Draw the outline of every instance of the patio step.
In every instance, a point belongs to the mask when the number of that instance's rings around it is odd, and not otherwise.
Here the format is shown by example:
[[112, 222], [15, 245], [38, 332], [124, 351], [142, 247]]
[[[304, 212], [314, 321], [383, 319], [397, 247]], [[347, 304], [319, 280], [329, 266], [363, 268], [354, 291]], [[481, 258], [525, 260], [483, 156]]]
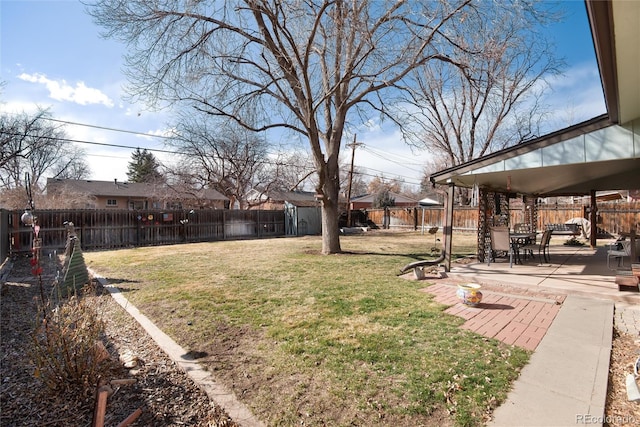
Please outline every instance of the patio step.
[[620, 270], [616, 272], [615, 282], [618, 286], [619, 291], [640, 292], [639, 286], [640, 282], [639, 277], [635, 273], [638, 271], [634, 269], [635, 270]]

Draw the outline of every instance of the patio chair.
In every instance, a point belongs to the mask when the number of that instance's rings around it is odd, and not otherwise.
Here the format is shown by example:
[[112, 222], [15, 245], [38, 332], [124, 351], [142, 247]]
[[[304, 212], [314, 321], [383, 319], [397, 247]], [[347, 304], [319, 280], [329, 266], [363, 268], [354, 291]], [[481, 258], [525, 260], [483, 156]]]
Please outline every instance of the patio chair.
[[491, 249], [488, 256], [488, 266], [493, 258], [495, 260], [496, 252], [503, 252], [508, 253], [509, 257], [509, 263], [511, 268], [513, 264], [513, 246], [512, 246], [508, 227], [492, 227], [490, 230], [491, 244], [490, 242]]
[[624, 257], [631, 257], [631, 241], [623, 240], [622, 241], [618, 241], [611, 245], [609, 250], [607, 252], [607, 267], [612, 270], [615, 270], [615, 268], [612, 269], [610, 263], [611, 258], [617, 258], [617, 268], [624, 267]]
[[533, 251], [537, 249], [540, 263], [542, 264], [544, 258], [544, 262], [548, 263], [550, 262], [549, 245], [553, 229], [548, 229], [544, 231], [544, 232], [538, 244], [534, 243], [521, 246], [519, 250], [524, 252], [526, 260], [527, 252], [533, 256]]
[[514, 225], [514, 233], [527, 233], [531, 232], [530, 226], [528, 224], [522, 223], [518, 223]]

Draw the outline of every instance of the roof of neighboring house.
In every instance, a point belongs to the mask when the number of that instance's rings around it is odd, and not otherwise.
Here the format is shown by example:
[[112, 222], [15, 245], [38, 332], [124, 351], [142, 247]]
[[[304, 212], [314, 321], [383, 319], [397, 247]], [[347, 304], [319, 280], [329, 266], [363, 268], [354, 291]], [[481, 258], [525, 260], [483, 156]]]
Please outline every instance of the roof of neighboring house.
[[257, 189], [253, 189], [249, 192], [248, 199], [257, 201], [260, 200], [264, 202], [268, 201], [275, 202], [296, 202], [294, 201], [316, 202], [316, 197], [315, 192], [301, 191], [289, 191], [271, 190], [263, 192]]
[[284, 202], [286, 206], [288, 204], [297, 207], [320, 207], [319, 201], [315, 200], [287, 200]]
[[[418, 200], [400, 194], [389, 192], [390, 197], [394, 198], [396, 204], [404, 204], [409, 203], [418, 204]], [[366, 194], [368, 195], [359, 196], [351, 199], [351, 203], [373, 203], [375, 199], [376, 195], [374, 194]]]
[[422, 198], [424, 199], [419, 200], [419, 205], [422, 206], [440, 206], [444, 204], [442, 203], [435, 198], [428, 197]]
[[114, 181], [77, 180], [67, 179], [57, 179], [49, 178], [47, 181], [47, 191], [55, 191], [60, 188], [65, 187], [77, 191], [95, 196], [114, 197], [152, 198], [157, 194], [163, 196], [170, 196], [173, 192], [177, 197], [184, 198], [197, 198], [207, 200], [228, 200], [228, 198], [219, 192], [213, 189], [205, 189], [186, 192], [180, 192], [175, 189], [162, 184], [142, 183], [133, 183]]
[[279, 201], [283, 202], [286, 201], [295, 204], [294, 202], [316, 202], [315, 192], [299, 191], [271, 191], [266, 195], [273, 201]]

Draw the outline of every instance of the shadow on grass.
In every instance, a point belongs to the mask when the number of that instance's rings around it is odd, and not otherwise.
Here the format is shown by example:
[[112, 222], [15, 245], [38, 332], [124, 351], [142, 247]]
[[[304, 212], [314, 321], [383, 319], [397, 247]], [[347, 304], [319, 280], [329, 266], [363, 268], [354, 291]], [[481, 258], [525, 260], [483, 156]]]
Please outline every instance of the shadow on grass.
[[130, 287], [122, 287], [122, 285], [141, 283], [137, 280], [122, 279], [114, 278], [105, 278], [108, 285], [116, 287], [120, 293], [132, 292], [138, 290], [138, 288], [129, 286]]

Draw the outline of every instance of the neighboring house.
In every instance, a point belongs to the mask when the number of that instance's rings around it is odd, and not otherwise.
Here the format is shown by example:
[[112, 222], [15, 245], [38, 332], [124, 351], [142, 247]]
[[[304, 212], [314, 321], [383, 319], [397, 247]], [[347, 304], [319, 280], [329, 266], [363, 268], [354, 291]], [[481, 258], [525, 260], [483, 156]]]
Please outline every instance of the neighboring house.
[[62, 199], [68, 194], [83, 194], [87, 196], [87, 202], [85, 208], [96, 209], [144, 210], [149, 209], [227, 209], [229, 205], [229, 199], [217, 191], [212, 189], [180, 191], [174, 188], [161, 184], [120, 182], [116, 180], [112, 181], [106, 181], [55, 179], [49, 178], [47, 182], [46, 195], [53, 199], [58, 198], [60, 206], [66, 206]]
[[320, 206], [320, 205], [315, 196], [315, 192], [297, 191], [276, 191], [262, 192], [253, 188], [248, 194], [247, 200], [250, 204], [252, 209], [277, 210], [281, 210], [285, 209], [285, 203], [288, 202], [298, 206]]
[[[351, 199], [351, 210], [370, 209], [374, 208], [374, 203], [376, 196], [375, 194], [366, 195], [357, 197]], [[418, 207], [419, 201], [415, 199], [401, 195], [396, 193], [390, 192], [390, 197], [395, 200], [394, 207]]]

